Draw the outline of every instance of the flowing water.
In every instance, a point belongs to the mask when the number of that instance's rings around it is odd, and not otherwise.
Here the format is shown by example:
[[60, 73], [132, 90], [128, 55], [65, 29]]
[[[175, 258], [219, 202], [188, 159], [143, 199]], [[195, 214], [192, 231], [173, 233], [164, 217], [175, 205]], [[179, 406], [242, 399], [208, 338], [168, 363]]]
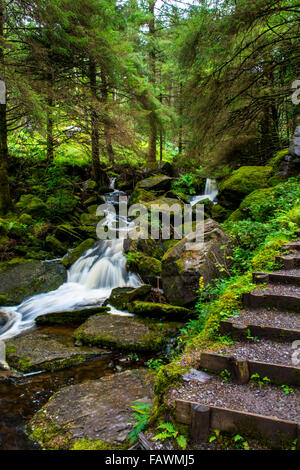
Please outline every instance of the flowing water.
[[[0, 340], [8, 339], [33, 326], [35, 318], [40, 315], [52, 312], [68, 311], [91, 306], [101, 306], [110, 295], [113, 288], [126, 286], [137, 287], [142, 284], [135, 274], [126, 271], [126, 258], [123, 253], [123, 238], [112, 240], [103, 240], [96, 242], [94, 247], [85, 252], [71, 267], [68, 273], [67, 282], [60, 286], [57, 290], [34, 296], [26, 300], [20, 306], [1, 308], [1, 311], [5, 313], [8, 319], [6, 323], [0, 330]], [[116, 190], [104, 196], [106, 203], [114, 205], [118, 203], [119, 196], [124, 194]], [[113, 226], [119, 218], [114, 213], [107, 211], [108, 226]], [[111, 314], [124, 314], [131, 315], [127, 312], [121, 312], [111, 307]]]
[[199, 202], [206, 199], [210, 199], [213, 203], [214, 201], [215, 203], [218, 192], [217, 184], [216, 180], [211, 178], [207, 178], [204, 193], [203, 195], [196, 195], [192, 197], [191, 198], [189, 202], [190, 202], [191, 206], [195, 205]]

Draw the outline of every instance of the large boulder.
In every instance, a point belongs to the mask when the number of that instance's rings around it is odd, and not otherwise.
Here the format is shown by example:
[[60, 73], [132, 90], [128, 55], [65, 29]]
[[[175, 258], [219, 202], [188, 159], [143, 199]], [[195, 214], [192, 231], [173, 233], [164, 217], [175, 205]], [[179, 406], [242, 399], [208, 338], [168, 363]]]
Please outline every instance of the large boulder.
[[36, 331], [31, 333], [15, 337], [6, 343], [6, 358], [9, 366], [22, 372], [26, 373], [43, 370], [46, 371], [53, 371], [80, 364], [90, 359], [103, 355], [106, 355], [110, 352], [106, 350], [98, 350], [84, 347], [80, 348], [66, 343], [60, 338], [54, 334], [38, 332]]
[[156, 352], [161, 351], [162, 348], [176, 332], [179, 325], [175, 323], [165, 323], [163, 324], [130, 316], [124, 316], [106, 314], [102, 315], [96, 315], [90, 318], [74, 332], [74, 337], [78, 344], [92, 345], [106, 347], [116, 350], [133, 351]]
[[26, 299], [34, 295], [49, 292], [56, 289], [67, 280], [67, 273], [65, 267], [58, 261], [29, 261], [14, 259], [14, 260], [0, 264], [0, 295], [7, 296], [6, 305], [17, 305], [21, 303]]
[[152, 286], [146, 284], [134, 289], [127, 287], [121, 287], [113, 289], [109, 298], [105, 301], [104, 305], [111, 305], [116, 308], [120, 310], [127, 310], [129, 303], [137, 299], [143, 299], [152, 291]]
[[129, 447], [128, 435], [132, 428], [133, 420], [133, 411], [131, 406], [135, 401], [145, 402], [150, 404], [153, 396], [153, 381], [152, 374], [145, 370], [128, 371], [75, 385], [64, 388], [54, 395], [31, 419], [27, 428], [31, 438], [40, 444], [44, 449], [61, 450], [67, 449], [98, 450], [109, 450], [125, 449]]
[[300, 158], [300, 125], [298, 125], [295, 130], [294, 134], [289, 150], [289, 154], [294, 157], [299, 158]]
[[204, 224], [204, 242], [203, 246], [200, 250], [188, 251], [186, 247], [187, 242], [191, 243], [195, 242], [195, 232], [188, 235], [167, 251], [162, 260], [162, 283], [165, 296], [170, 303], [181, 306], [188, 305], [194, 302], [197, 298], [197, 292], [199, 289], [199, 281], [202, 276], [205, 286], [215, 278], [221, 276], [221, 268], [229, 265], [228, 257], [231, 253], [233, 241], [229, 235], [214, 221], [210, 219]]
[[159, 175], [151, 177], [150, 177], [141, 181], [137, 184], [138, 187], [145, 190], [164, 191], [168, 190], [171, 186], [172, 178], [169, 177], [165, 175]]
[[34, 217], [47, 217], [49, 214], [49, 210], [47, 204], [43, 202], [40, 198], [34, 195], [28, 194], [26, 195], [22, 195], [19, 201], [16, 205], [17, 208], [20, 212], [28, 214], [33, 216]]
[[231, 173], [231, 176], [222, 183], [219, 188], [218, 198], [218, 202], [226, 209], [234, 210], [238, 208], [240, 203], [245, 196], [258, 189], [268, 187], [268, 180], [272, 173], [273, 169], [269, 166], [243, 166]]

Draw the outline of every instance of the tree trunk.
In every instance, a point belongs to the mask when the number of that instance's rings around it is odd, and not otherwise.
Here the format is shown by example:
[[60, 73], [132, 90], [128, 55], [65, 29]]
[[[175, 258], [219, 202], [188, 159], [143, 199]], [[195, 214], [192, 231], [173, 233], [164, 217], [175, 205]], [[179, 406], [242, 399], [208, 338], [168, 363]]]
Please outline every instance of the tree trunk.
[[[0, 109], [0, 213], [5, 214], [10, 207], [11, 203], [9, 182], [8, 177], [7, 168], [8, 156], [7, 133], [7, 119], [6, 96], [6, 90], [5, 85], [2, 88], [3, 95], [1, 100]], [[0, 42], [3, 38], [4, 18], [4, 2], [0, 0]], [[0, 47], [0, 60], [1, 74], [0, 78], [4, 81], [4, 58], [3, 47]]]
[[[150, 81], [155, 87], [156, 79], [156, 59], [155, 48], [153, 44], [155, 33], [155, 6], [156, 0], [149, 0], [149, 8], [150, 18], [148, 26], [149, 28], [149, 38], [150, 46], [149, 59], [150, 77]], [[153, 109], [149, 113], [148, 119], [149, 125], [149, 140], [148, 149], [147, 162], [150, 163], [156, 162], [156, 152], [157, 130], [157, 126], [155, 113]]]
[[99, 151], [99, 124], [97, 108], [97, 95], [96, 70], [96, 66], [94, 60], [90, 58], [89, 65], [89, 76], [91, 96], [91, 123], [92, 131], [91, 135], [92, 147], [92, 172], [93, 178], [98, 184], [102, 184], [102, 171], [100, 166]]
[[101, 74], [102, 88], [101, 86], [102, 99], [104, 107], [104, 116], [103, 120], [104, 128], [104, 136], [106, 144], [106, 148], [109, 161], [112, 165], [114, 162], [114, 152], [112, 144], [111, 136], [110, 131], [110, 125], [109, 118], [107, 113], [108, 97], [108, 87], [106, 77], [106, 75], [103, 69], [101, 70]]
[[183, 87], [182, 83], [180, 83], [179, 96], [179, 126], [178, 145], [178, 154], [181, 155], [182, 155], [183, 147], [182, 137], [183, 133], [182, 118], [183, 120], [183, 103], [182, 101]]
[[53, 115], [52, 111], [53, 107], [53, 100], [50, 94], [47, 100], [47, 158], [48, 162], [52, 162], [54, 157], [54, 147], [53, 128]]

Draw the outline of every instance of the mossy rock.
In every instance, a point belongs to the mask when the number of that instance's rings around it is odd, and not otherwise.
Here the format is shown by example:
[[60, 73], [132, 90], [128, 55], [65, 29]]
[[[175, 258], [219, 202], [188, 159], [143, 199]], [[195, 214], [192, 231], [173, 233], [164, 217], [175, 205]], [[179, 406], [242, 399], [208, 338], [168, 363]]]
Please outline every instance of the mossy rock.
[[214, 204], [211, 210], [211, 217], [218, 222], [222, 222], [228, 218], [230, 211], [226, 209], [219, 204]]
[[93, 180], [89, 180], [85, 182], [84, 187], [87, 190], [91, 191], [96, 190], [97, 186], [97, 183]]
[[267, 187], [269, 185], [268, 180], [272, 173], [272, 167], [266, 166], [243, 166], [233, 172], [231, 176], [222, 183], [219, 189], [218, 200], [221, 205], [227, 209], [235, 210], [239, 205], [241, 201], [245, 196], [258, 189]]
[[125, 253], [133, 252], [132, 253], [140, 252], [145, 255], [156, 259], [161, 260], [164, 254], [163, 246], [159, 240], [152, 239], [150, 236], [146, 239], [139, 238], [139, 239], [128, 238], [124, 240], [124, 249]]
[[32, 261], [17, 258], [7, 262], [0, 263], [0, 295], [8, 296], [6, 304], [13, 305], [18, 305], [26, 299], [34, 295], [51, 291], [56, 289], [67, 280], [67, 275], [66, 270], [62, 264], [58, 261], [44, 262], [36, 260]]
[[132, 428], [132, 404], [138, 401], [151, 404], [153, 395], [153, 374], [146, 370], [139, 369], [124, 372], [66, 387], [57, 392], [33, 417], [28, 424], [27, 431], [32, 439], [45, 449], [62, 450], [74, 449], [79, 450], [124, 450], [130, 447], [128, 435]]
[[175, 214], [182, 215], [183, 209], [183, 202], [177, 199], [168, 198], [163, 196], [159, 198], [152, 200], [148, 202], [144, 202], [145, 207], [149, 210], [148, 211], [154, 214], [158, 214], [159, 213], [169, 215]]
[[16, 205], [16, 206], [19, 211], [39, 218], [44, 217], [48, 217], [49, 215], [49, 210], [46, 204], [38, 197], [34, 195], [28, 194], [26, 195], [22, 195], [19, 201]]
[[9, 365], [13, 368], [24, 373], [34, 372], [42, 370], [47, 371], [53, 371], [76, 365], [81, 364], [88, 360], [109, 352], [102, 350], [95, 350], [88, 348], [79, 348], [72, 345], [65, 344], [58, 336], [47, 333], [42, 333], [35, 331], [35, 332], [15, 337], [7, 341], [6, 346], [6, 358]]
[[95, 240], [91, 238], [89, 238], [81, 243], [75, 248], [74, 249], [69, 251], [65, 257], [61, 260], [62, 263], [67, 269], [72, 265], [89, 249], [93, 248], [94, 244], [95, 244]]
[[54, 234], [58, 240], [64, 243], [65, 242], [71, 244], [75, 242], [81, 241], [83, 240], [81, 235], [75, 227], [69, 224], [60, 224], [62, 225], [58, 225], [56, 229]]
[[28, 214], [24, 213], [19, 218], [19, 223], [24, 225], [31, 226], [34, 222], [32, 216]]
[[168, 176], [164, 175], [155, 175], [157, 176], [150, 177], [143, 180], [138, 183], [137, 186], [142, 189], [147, 190], [161, 191], [165, 191], [171, 188], [171, 184], [172, 180], [173, 179]]
[[74, 338], [81, 344], [108, 347], [114, 350], [132, 351], [155, 352], [160, 351], [170, 338], [176, 334], [179, 324], [167, 322], [163, 324], [152, 321], [126, 316], [111, 315], [96, 315], [90, 318], [74, 332]]
[[80, 221], [81, 225], [88, 226], [95, 226], [101, 219], [95, 215], [88, 213], [82, 213], [80, 217]]
[[146, 302], [140, 301], [133, 301], [130, 305], [129, 303], [128, 311], [135, 314], [140, 316], [151, 317], [155, 317], [164, 318], [170, 320], [179, 320], [184, 321], [187, 317], [191, 315], [191, 311], [185, 308], [171, 305], [167, 304]]
[[77, 228], [77, 232], [80, 236], [82, 240], [86, 239], [87, 238], [93, 238], [95, 241], [97, 238], [96, 227], [94, 226], [80, 226]]
[[162, 268], [161, 265], [161, 261], [151, 257], [147, 256], [140, 252], [130, 252], [127, 256], [127, 265], [128, 269], [139, 274], [145, 283], [149, 283], [155, 287], [157, 287], [157, 277], [160, 277]]
[[152, 191], [148, 191], [140, 188], [136, 186], [130, 197], [129, 201], [130, 205], [138, 204], [142, 204], [145, 202], [155, 199], [156, 195], [156, 193]]
[[54, 236], [53, 235], [49, 235], [46, 237], [45, 244], [45, 248], [49, 251], [55, 255], [61, 256], [65, 254], [66, 252], [66, 246], [61, 242]]
[[68, 325], [75, 324], [79, 325], [86, 321], [90, 316], [97, 314], [105, 314], [109, 312], [109, 307], [94, 307], [90, 308], [86, 308], [78, 310], [66, 311], [54, 312], [41, 315], [35, 319], [36, 324], [41, 325], [62, 325], [66, 324]]
[[136, 299], [142, 299], [146, 297], [152, 290], [152, 286], [146, 284], [134, 289], [129, 287], [117, 288], [113, 289], [109, 298], [105, 301], [105, 305], [111, 305], [119, 310], [127, 310], [129, 303]]

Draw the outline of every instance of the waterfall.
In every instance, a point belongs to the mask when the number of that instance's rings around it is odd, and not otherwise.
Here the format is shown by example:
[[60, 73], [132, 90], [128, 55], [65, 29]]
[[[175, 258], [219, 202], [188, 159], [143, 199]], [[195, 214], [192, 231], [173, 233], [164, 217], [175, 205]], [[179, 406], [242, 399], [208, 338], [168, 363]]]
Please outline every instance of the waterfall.
[[218, 192], [217, 183], [215, 179], [211, 178], [207, 178], [206, 181], [205, 187], [204, 194], [200, 195], [192, 196], [189, 202], [190, 202], [191, 206], [195, 205], [202, 200], [209, 199], [213, 202], [215, 203]]
[[[95, 242], [94, 247], [86, 251], [71, 267], [68, 272], [67, 282], [60, 286], [57, 290], [31, 297], [18, 306], [1, 308], [1, 312], [5, 313], [8, 318], [7, 322], [0, 330], [0, 340], [10, 338], [33, 326], [35, 317], [52, 312], [69, 311], [94, 306], [101, 306], [110, 295], [112, 290], [117, 287], [139, 287], [141, 283], [137, 275], [126, 271], [126, 258], [123, 253], [123, 238], [114, 240], [104, 240]], [[106, 203], [116, 204], [121, 193], [116, 190], [105, 195]], [[126, 312], [121, 312], [111, 307], [111, 314], [130, 315]]]

